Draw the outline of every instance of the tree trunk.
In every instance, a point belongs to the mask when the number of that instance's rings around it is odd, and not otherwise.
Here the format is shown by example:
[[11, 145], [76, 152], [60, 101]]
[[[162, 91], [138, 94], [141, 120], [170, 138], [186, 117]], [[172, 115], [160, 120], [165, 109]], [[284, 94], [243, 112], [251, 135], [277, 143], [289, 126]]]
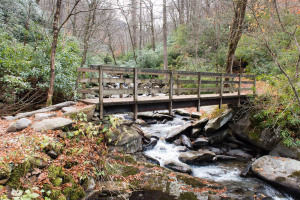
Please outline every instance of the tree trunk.
[[41, 0], [36, 0], [36, 2], [39, 6], [40, 1]]
[[140, 11], [139, 15], [140, 13], [139, 19], [139, 23], [140, 29], [139, 33], [140, 31], [139, 36], [139, 54], [140, 58], [139, 61], [141, 65], [142, 53], [142, 41], [143, 43], [142, 38], [143, 40], [142, 33], [143, 28], [142, 24], [143, 26], [142, 22], [143, 22], [142, 16], [143, 12], [142, 7], [142, 0], [140, 0]]
[[183, 0], [178, 0], [180, 1], [180, 5], [178, 5], [179, 9], [179, 18], [180, 24], [184, 24], [184, 18], [185, 16], [184, 15], [185, 11], [184, 13], [185, 9], [184, 10], [185, 5], [185, 1]]
[[54, 15], [53, 28], [53, 37], [51, 49], [50, 69], [50, 82], [46, 105], [48, 106], [52, 105], [53, 94], [54, 90], [55, 76], [55, 56], [57, 47], [57, 43], [59, 34], [59, 26], [58, 26], [61, 9], [62, 0], [57, 0], [56, 7], [56, 11]]
[[167, 15], [166, 0], [163, 0], [163, 38], [164, 54], [164, 70], [167, 70], [168, 68], [167, 47]]
[[138, 29], [137, 22], [137, 0], [132, 0], [132, 6], [131, 10], [132, 9], [131, 13], [132, 21], [133, 37], [133, 44], [135, 50], [137, 47], [137, 27]]
[[239, 0], [235, 3], [234, 10], [234, 17], [230, 32], [229, 44], [229, 48], [226, 65], [226, 72], [228, 73], [232, 73], [232, 67], [234, 59], [234, 56], [237, 46], [242, 34], [242, 30], [244, 23], [245, 14], [246, 12], [247, 0]]
[[152, 44], [152, 48], [154, 52], [156, 49], [155, 35], [154, 22], [154, 11], [153, 4], [151, 4], [150, 7], [150, 12], [151, 24], [151, 28]]

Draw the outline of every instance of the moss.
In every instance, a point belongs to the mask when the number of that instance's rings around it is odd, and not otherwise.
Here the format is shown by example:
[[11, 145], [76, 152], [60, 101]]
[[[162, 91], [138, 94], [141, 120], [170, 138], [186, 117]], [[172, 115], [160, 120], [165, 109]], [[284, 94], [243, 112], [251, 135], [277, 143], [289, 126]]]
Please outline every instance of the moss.
[[10, 165], [7, 163], [0, 163], [0, 180], [6, 179], [10, 177], [11, 173], [12, 170]]
[[181, 193], [179, 197], [179, 200], [197, 200], [198, 199], [197, 196], [198, 195], [196, 195], [192, 192], [183, 192], [185, 193]]
[[276, 177], [275, 181], [276, 180], [278, 182], [283, 182], [287, 179], [284, 177]]
[[288, 176], [290, 177], [297, 177], [295, 178], [300, 177], [300, 171], [298, 170], [299, 171], [295, 171], [290, 175]]
[[131, 166], [124, 166], [122, 169], [122, 175], [125, 177], [132, 175], [134, 175], [140, 173], [140, 170], [135, 167]]
[[188, 185], [192, 186], [194, 188], [198, 187], [199, 188], [206, 187], [207, 185], [201, 182], [198, 179], [182, 175], [176, 175], [177, 179], [180, 180], [181, 180]]
[[19, 188], [24, 184], [19, 180], [24, 177], [31, 168], [31, 166], [30, 162], [26, 161], [25, 163], [19, 164], [12, 170], [11, 175], [7, 183], [5, 184], [13, 188]]
[[260, 137], [259, 133], [253, 130], [253, 131], [250, 132], [249, 135], [250, 138], [256, 141], [259, 141]]
[[81, 187], [76, 184], [72, 183], [72, 187], [65, 188], [62, 192], [66, 197], [68, 199], [73, 200], [77, 200], [83, 198], [85, 196], [85, 192], [84, 191]]
[[60, 186], [61, 185], [63, 181], [62, 178], [55, 178], [53, 181], [53, 185], [56, 187]]
[[115, 160], [118, 160], [124, 162], [132, 164], [137, 164], [136, 160], [131, 156], [129, 155], [125, 155], [121, 156], [119, 155], [115, 155], [111, 157]]

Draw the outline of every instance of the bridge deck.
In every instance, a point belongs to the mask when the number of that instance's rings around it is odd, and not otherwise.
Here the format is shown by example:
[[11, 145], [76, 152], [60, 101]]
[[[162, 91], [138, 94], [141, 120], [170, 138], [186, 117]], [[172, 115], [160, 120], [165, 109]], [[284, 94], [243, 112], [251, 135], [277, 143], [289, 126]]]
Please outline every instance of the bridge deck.
[[[161, 110], [168, 109], [171, 115], [173, 109], [179, 108], [196, 107], [199, 111], [201, 106], [214, 105], [231, 104], [235, 104], [239, 105], [249, 97], [251, 92], [255, 96], [256, 81], [255, 76], [244, 74], [228, 74], [222, 73], [200, 72], [179, 71], [167, 70], [145, 69], [116, 67], [102, 66], [95, 65], [88, 68], [78, 68], [79, 75], [77, 81], [83, 85], [78, 91], [82, 96], [81, 102], [92, 104], [96, 104], [100, 114], [101, 120], [105, 114], [128, 112], [134, 112], [134, 117], [137, 118], [137, 112]], [[100, 97], [93, 99], [86, 99], [86, 94], [93, 94]], [[97, 75], [92, 77], [91, 72]], [[89, 88], [86, 87], [88, 84]]]

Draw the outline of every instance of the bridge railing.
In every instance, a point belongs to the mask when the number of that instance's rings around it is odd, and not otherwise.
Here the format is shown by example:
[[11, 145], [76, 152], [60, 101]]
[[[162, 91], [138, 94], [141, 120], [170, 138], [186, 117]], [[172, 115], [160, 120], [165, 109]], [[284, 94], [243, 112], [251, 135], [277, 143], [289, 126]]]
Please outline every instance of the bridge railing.
[[[205, 94], [218, 95], [220, 96], [220, 107], [222, 104], [222, 97], [229, 93], [236, 93], [238, 100], [238, 104], [240, 104], [240, 97], [243, 93], [256, 95], [256, 79], [255, 75], [218, 73], [204, 72], [178, 71], [170, 70], [146, 69], [122, 67], [117, 67], [98, 65], [91, 65], [90, 68], [78, 68], [79, 75], [77, 81], [82, 84], [82, 88], [77, 91], [82, 94], [82, 98], [85, 99], [87, 94], [99, 95], [100, 112], [103, 107], [103, 100], [105, 97], [130, 98], [134, 101], [138, 101], [140, 95], [149, 96], [153, 97], [161, 93], [169, 96], [170, 104], [170, 111], [172, 108], [172, 101], [174, 96], [189, 95], [197, 95], [199, 102], [198, 109], [200, 109], [201, 100], [201, 96]], [[95, 87], [86, 87], [92, 85], [99, 85]], [[98, 75], [92, 75], [93, 73]]]

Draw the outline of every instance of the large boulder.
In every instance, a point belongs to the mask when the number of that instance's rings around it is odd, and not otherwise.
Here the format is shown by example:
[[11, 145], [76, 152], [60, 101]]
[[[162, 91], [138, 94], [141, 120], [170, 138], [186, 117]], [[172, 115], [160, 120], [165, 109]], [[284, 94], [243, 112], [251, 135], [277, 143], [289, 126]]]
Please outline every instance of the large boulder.
[[209, 120], [204, 129], [205, 129], [206, 132], [213, 132], [218, 130], [225, 125], [228, 121], [232, 119], [234, 112], [232, 109], [227, 109], [219, 116], [213, 119]]
[[187, 111], [183, 109], [176, 109], [174, 110], [175, 114], [177, 114], [183, 116], [188, 116], [189, 118], [190, 114], [188, 111]]
[[189, 135], [191, 133], [192, 129], [192, 125], [190, 123], [186, 123], [188, 124], [178, 127], [177, 127], [169, 131], [165, 139], [168, 142], [170, 142], [174, 140], [181, 134], [185, 134]]
[[173, 120], [174, 118], [174, 117], [169, 115], [157, 113], [151, 112], [141, 112], [139, 113], [138, 114], [138, 118], [145, 119], [150, 119], [165, 120], [163, 119]]
[[28, 127], [32, 122], [31, 120], [24, 118], [22, 118], [20, 119], [15, 122], [11, 124], [10, 125], [7, 130], [7, 132], [13, 132], [20, 131]]
[[250, 118], [251, 114], [249, 113], [248, 113], [235, 123], [232, 129], [233, 130], [233, 134], [242, 139], [261, 149], [268, 151], [272, 151], [281, 140], [280, 135], [280, 128], [275, 129], [269, 129], [259, 130], [258, 128], [254, 129], [252, 128], [252, 124]]
[[264, 156], [254, 161], [251, 167], [251, 168], [254, 173], [255, 174], [261, 178], [285, 188], [300, 195], [300, 161], [299, 161], [292, 159], [282, 157]]
[[206, 161], [211, 161], [216, 154], [208, 150], [200, 150], [198, 151], [192, 151], [184, 152], [179, 154], [179, 160], [182, 162], [189, 164], [195, 164], [200, 163]]
[[72, 112], [76, 110], [76, 108], [72, 107], [63, 107], [62, 110], [63, 113]]
[[70, 119], [59, 117], [60, 118], [47, 119], [43, 120], [32, 125], [32, 128], [36, 130], [36, 131], [40, 131], [53, 130], [58, 130], [67, 127], [71, 126], [74, 122]]
[[288, 157], [293, 159], [300, 160], [300, 148], [298, 147], [288, 147], [282, 143], [279, 143], [269, 154], [269, 155], [281, 157]]
[[194, 123], [193, 127], [196, 128], [204, 128], [204, 127], [207, 123], [209, 120], [208, 118], [204, 118]]
[[182, 142], [183, 145], [190, 149], [192, 149], [193, 146], [192, 143], [189, 138], [185, 135], [181, 135], [180, 138]]
[[204, 137], [200, 137], [196, 139], [193, 143], [193, 147], [196, 148], [202, 147], [207, 145], [209, 141], [208, 142], [208, 138]]
[[134, 127], [126, 125], [121, 125], [117, 127], [117, 128], [109, 137], [109, 144], [113, 147], [111, 148], [115, 149], [120, 152], [131, 153], [135, 153], [141, 151], [142, 151], [143, 147], [142, 144], [142, 140], [143, 136], [141, 136], [137, 130]]
[[171, 160], [167, 160], [164, 162], [164, 166], [167, 168], [171, 169], [175, 171], [180, 172], [191, 174], [192, 172], [192, 168], [188, 165], [184, 163], [177, 161], [172, 160], [170, 159]]
[[72, 110], [65, 113], [64, 112], [64, 116], [68, 116], [72, 118], [72, 119], [76, 118], [79, 113], [84, 113], [87, 117], [87, 121], [93, 120], [91, 119], [93, 118], [96, 107], [96, 105], [89, 105], [89, 106], [79, 109]]
[[225, 130], [218, 131], [217, 133], [213, 134], [209, 137], [209, 140], [210, 144], [217, 144], [223, 142], [224, 139], [229, 135], [230, 131], [229, 129], [225, 129]]
[[241, 160], [251, 160], [249, 159], [253, 158], [253, 156], [247, 153], [240, 149], [234, 149], [232, 150], [231, 150], [225, 153], [227, 154], [227, 155], [236, 157]]

